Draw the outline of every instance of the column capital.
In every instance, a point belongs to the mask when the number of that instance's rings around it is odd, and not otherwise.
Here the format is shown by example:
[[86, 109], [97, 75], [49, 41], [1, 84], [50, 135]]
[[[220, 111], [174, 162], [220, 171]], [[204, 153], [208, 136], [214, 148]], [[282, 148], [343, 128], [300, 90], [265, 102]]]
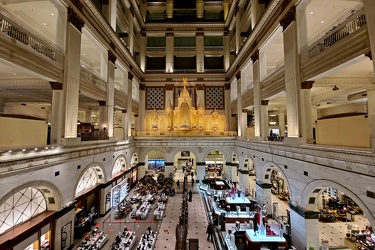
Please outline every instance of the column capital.
[[82, 12], [83, 7], [81, 2], [78, 0], [71, 0], [72, 4], [81, 12]]
[[173, 90], [174, 88], [174, 84], [165, 84], [165, 90]]
[[314, 81], [305, 81], [301, 83], [301, 89], [311, 89], [313, 86]]
[[241, 72], [239, 71], [236, 75], [237, 80], [238, 82], [241, 78]]
[[146, 89], [146, 85], [144, 84], [139, 84], [139, 89], [141, 90], [145, 90]]
[[132, 81], [133, 79], [133, 74], [129, 72], [128, 73], [128, 80]]
[[263, 183], [260, 181], [256, 181], [256, 185], [257, 185], [263, 189], [271, 189], [272, 188], [272, 184], [270, 183]]
[[128, 110], [121, 110], [121, 111], [123, 114], [128, 112], [126, 111]]
[[246, 109], [242, 109], [243, 114], [244, 113], [247, 113], [249, 111]]
[[296, 204], [293, 204], [293, 202], [289, 202], [290, 208], [291, 209], [301, 216], [306, 219], [318, 219], [318, 214], [319, 216], [320, 212], [314, 211], [306, 211], [302, 208]]
[[205, 85], [203, 84], [196, 84], [196, 89], [199, 90], [204, 90]]
[[204, 32], [202, 31], [197, 31], [196, 34], [197, 37], [204, 37]]
[[226, 90], [230, 90], [231, 89], [231, 85], [228, 83], [224, 85], [224, 89]]
[[106, 101], [101, 100], [97, 102], [99, 103], [99, 106], [106, 106]]
[[165, 35], [167, 38], [170, 37], [174, 37], [174, 33], [172, 32], [166, 32]]
[[133, 7], [129, 7], [129, 10], [132, 17], [134, 18], [134, 14], [135, 15]]
[[365, 56], [369, 58], [371, 61], [372, 59], [372, 55], [371, 51], [365, 54]]
[[225, 36], [229, 36], [229, 31], [227, 30], [225, 30], [223, 34]]
[[239, 5], [238, 7], [237, 5], [235, 11], [235, 16], [239, 13], [240, 9]]
[[258, 59], [259, 61], [259, 50], [257, 50], [251, 55], [251, 59], [254, 64]]
[[108, 53], [108, 60], [114, 64], [115, 64], [115, 63], [117, 59], [115, 55], [109, 50]]
[[138, 114], [134, 114], [134, 117], [137, 118], [138, 116]]
[[63, 84], [59, 82], [49, 82], [50, 85], [52, 90], [62, 90], [63, 88]]
[[68, 7], [68, 22], [69, 22], [81, 32], [84, 25], [84, 21], [81, 18], [73, 9], [74, 8]]
[[146, 37], [146, 32], [143, 30], [141, 30], [140, 33], [141, 37], [144, 38]]
[[267, 106], [269, 102], [269, 100], [261, 100], [261, 105], [263, 106]]
[[293, 5], [280, 21], [280, 24], [283, 28], [284, 31], [292, 22], [296, 20], [296, 7], [294, 6]]
[[204, 80], [204, 78], [200, 77], [199, 78], [198, 76], [197, 81], [203, 82]]

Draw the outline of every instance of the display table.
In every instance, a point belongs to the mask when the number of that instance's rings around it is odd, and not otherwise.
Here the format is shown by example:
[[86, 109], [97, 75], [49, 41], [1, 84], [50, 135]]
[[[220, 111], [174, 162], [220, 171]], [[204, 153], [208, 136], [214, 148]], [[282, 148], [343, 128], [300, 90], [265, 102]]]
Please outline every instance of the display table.
[[258, 232], [255, 236], [254, 234], [254, 230], [249, 228], [246, 232], [245, 236], [246, 238], [247, 244], [245, 244], [245, 250], [253, 250], [270, 249], [268, 248], [277, 249], [288, 249], [287, 246], [287, 242], [285, 238], [284, 237], [276, 236], [268, 236], [260, 235]]
[[165, 208], [165, 204], [160, 202], [156, 205], [158, 206], [156, 207], [153, 214], [156, 220], [162, 220], [164, 214]]
[[90, 235], [90, 236], [86, 238], [77, 246], [77, 250], [89, 250], [93, 248], [101, 249], [103, 246], [108, 240], [108, 235], [103, 233], [102, 231], [98, 231], [97, 229], [97, 231]]
[[217, 181], [219, 180], [215, 181], [215, 185], [217, 190], [222, 190], [226, 189], [226, 185], [225, 185], [224, 181]]
[[156, 234], [151, 231], [148, 231], [144, 234], [143, 234], [138, 245], [136, 249], [143, 250], [150, 250], [154, 249], [155, 244], [156, 240]]
[[254, 212], [252, 211], [248, 212], [244, 211], [233, 211], [227, 212], [227, 211], [220, 208], [218, 206], [216, 202], [212, 202], [212, 208], [216, 214], [220, 215], [223, 214], [225, 215], [225, 222], [228, 223], [234, 223], [237, 221], [242, 222], [240, 223], [252, 221], [254, 217]]
[[233, 234], [226, 234], [224, 238], [225, 239], [225, 243], [227, 247], [228, 250], [237, 250], [237, 247], [235, 243], [234, 236]]
[[142, 204], [136, 212], [136, 215], [138, 219], [146, 219], [147, 217], [147, 215], [150, 209], [151, 205], [149, 202], [143, 202]]

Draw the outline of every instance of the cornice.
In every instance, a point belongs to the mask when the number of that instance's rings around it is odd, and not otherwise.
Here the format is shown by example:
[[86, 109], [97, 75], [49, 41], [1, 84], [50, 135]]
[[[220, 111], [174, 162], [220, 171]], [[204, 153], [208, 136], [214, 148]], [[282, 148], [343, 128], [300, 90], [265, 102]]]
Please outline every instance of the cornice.
[[364, 78], [366, 77], [337, 77], [333, 78], [322, 78], [314, 81], [314, 87], [325, 87], [328, 85], [346, 85], [351, 86], [356, 85], [357, 87], [359, 86], [372, 85], [374, 81], [372, 77]]
[[22, 89], [29, 88], [45, 88], [49, 83], [49, 81], [45, 80], [27, 79], [20, 79], [14, 80], [8, 79], [10, 80], [0, 80], [0, 86], [3, 87], [22, 88]]

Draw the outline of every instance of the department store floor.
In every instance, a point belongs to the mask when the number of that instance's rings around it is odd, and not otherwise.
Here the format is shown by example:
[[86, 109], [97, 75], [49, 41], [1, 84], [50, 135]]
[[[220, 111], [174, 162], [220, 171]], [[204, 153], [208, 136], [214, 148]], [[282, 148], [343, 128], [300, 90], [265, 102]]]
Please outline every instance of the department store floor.
[[[141, 237], [149, 226], [157, 235], [154, 249], [158, 250], [161, 249], [174, 248], [176, 240], [175, 231], [179, 216], [182, 200], [182, 188], [178, 189], [175, 183], [174, 186], [177, 195], [168, 198], [164, 217], [161, 222], [154, 220], [152, 213], [157, 204], [153, 204], [149, 214], [145, 220], [135, 220], [130, 218], [130, 213], [125, 219], [117, 220], [113, 218], [114, 210], [105, 216], [95, 220], [96, 226], [106, 234], [108, 234], [108, 240], [105, 244], [102, 249], [110, 249], [111, 244], [115, 241], [116, 236], [121, 232], [125, 226], [130, 230], [134, 231], [136, 236], [136, 240], [132, 249], [136, 250]], [[207, 211], [204, 200], [205, 198], [202, 192], [199, 192], [199, 184], [192, 185], [190, 176], [187, 189], [193, 191], [193, 197], [192, 202], [189, 202], [188, 208], [189, 212], [188, 219], [188, 232], [187, 239], [198, 239], [199, 245], [199, 249], [214, 249], [213, 243], [207, 240], [206, 228], [208, 223], [209, 210]], [[347, 249], [356, 249], [355, 243], [345, 238], [348, 225], [358, 225], [359, 229], [363, 229], [369, 221], [361, 215], [355, 215], [355, 221], [350, 223], [342, 222], [329, 223], [323, 222], [319, 222], [319, 239], [328, 242], [328, 247], [347, 246]], [[272, 201], [278, 203], [279, 216], [286, 216], [289, 205], [284, 201], [273, 195]], [[174, 176], [175, 181], [179, 180], [183, 183], [184, 173], [177, 171]], [[249, 176], [250, 180], [250, 188], [255, 188], [255, 176]], [[77, 238], [74, 242], [74, 250], [82, 240]], [[133, 190], [131, 190], [128, 197], [133, 196]], [[223, 236], [226, 233], [222, 232]], [[215, 237], [216, 241], [219, 238]]]

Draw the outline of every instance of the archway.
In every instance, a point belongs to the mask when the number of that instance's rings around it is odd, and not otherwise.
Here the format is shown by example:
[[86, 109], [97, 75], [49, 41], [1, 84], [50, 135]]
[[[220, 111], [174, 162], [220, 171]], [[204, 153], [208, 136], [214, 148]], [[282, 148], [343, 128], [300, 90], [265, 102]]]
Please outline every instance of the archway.
[[183, 180], [184, 175], [186, 174], [194, 176], [196, 175], [196, 172], [197, 156], [193, 151], [189, 150], [183, 150], [176, 152], [173, 158], [173, 162], [175, 174], [175, 179], [178, 179]]
[[128, 169], [126, 164], [126, 160], [124, 156], [119, 156], [116, 160], [113, 167], [112, 172], [112, 178], [114, 178], [124, 172]]
[[205, 156], [205, 178], [225, 178], [225, 168], [226, 158], [224, 154], [224, 153], [219, 150], [210, 150]]
[[301, 204], [306, 211], [313, 211], [318, 212], [319, 226], [319, 241], [323, 248], [330, 248], [344, 245], [351, 249], [362, 249], [362, 244], [366, 246], [366, 240], [372, 236], [375, 240], [375, 235], [373, 231], [374, 222], [374, 218], [368, 206], [356, 195], [344, 186], [338, 183], [326, 180], [318, 180], [309, 184], [305, 189], [302, 196]]
[[246, 155], [244, 161], [244, 168], [249, 171], [248, 177], [249, 179], [249, 190], [245, 190], [247, 191], [246, 194], [252, 196], [250, 197], [255, 198], [256, 182], [256, 171], [254, 166], [254, 162], [252, 158], [250, 156]]
[[145, 154], [145, 175], [148, 175], [153, 176], [156, 174], [164, 174], [165, 172], [165, 162], [166, 158], [164, 154], [161, 150], [154, 149], [149, 151]]

